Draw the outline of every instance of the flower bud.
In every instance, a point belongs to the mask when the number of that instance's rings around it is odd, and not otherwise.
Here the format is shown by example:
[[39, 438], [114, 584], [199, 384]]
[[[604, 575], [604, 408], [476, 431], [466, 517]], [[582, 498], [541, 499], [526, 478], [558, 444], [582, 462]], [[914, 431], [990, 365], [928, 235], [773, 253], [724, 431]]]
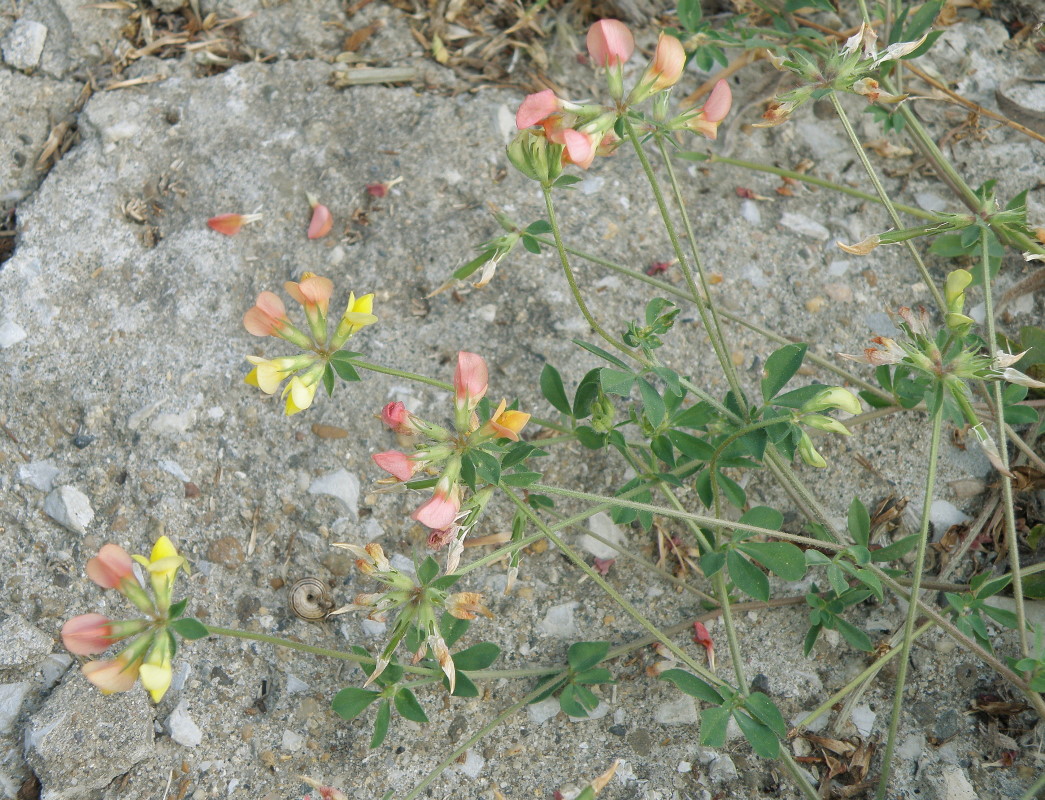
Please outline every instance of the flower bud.
[[802, 459], [807, 465], [818, 468], [823, 468], [827, 466], [827, 462], [813, 446], [812, 442], [808, 434], [803, 431], [797, 446], [798, 453]]
[[845, 435], [851, 435], [851, 432], [839, 421], [831, 417], [819, 414], [809, 414], [801, 417], [801, 423], [811, 428], [827, 432]]
[[507, 147], [507, 154], [510, 161], [524, 176], [549, 186], [561, 174], [563, 146], [549, 141], [543, 133], [528, 129], [520, 132]]
[[859, 399], [851, 392], [841, 387], [830, 387], [819, 392], [802, 406], [801, 412], [817, 412], [832, 409], [839, 409], [854, 415], [861, 413], [862, 409]]

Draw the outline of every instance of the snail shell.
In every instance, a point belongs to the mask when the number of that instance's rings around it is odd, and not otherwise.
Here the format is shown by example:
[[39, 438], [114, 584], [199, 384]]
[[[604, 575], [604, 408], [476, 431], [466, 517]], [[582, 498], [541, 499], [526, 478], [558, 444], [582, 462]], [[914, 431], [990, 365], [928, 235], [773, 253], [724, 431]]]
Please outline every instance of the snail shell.
[[317, 578], [307, 577], [296, 582], [290, 589], [290, 608], [297, 617], [309, 621], [318, 621], [325, 618], [334, 605], [326, 583]]

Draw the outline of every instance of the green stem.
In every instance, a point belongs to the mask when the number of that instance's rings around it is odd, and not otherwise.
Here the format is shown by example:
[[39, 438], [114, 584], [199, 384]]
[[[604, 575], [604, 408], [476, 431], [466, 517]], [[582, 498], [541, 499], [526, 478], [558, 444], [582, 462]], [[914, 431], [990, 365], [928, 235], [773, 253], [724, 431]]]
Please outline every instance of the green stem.
[[[739, 401], [742, 396], [736, 372], [736, 367], [732, 360], [729, 347], [718, 316], [717, 305], [714, 301], [710, 289], [710, 285], [699, 254], [696, 235], [691, 222], [676, 174], [662, 135], [658, 133], [654, 137], [668, 176], [676, 206], [681, 218], [686, 236], [689, 242], [692, 258], [700, 283], [699, 293], [694, 282], [692, 270], [686, 262], [680, 260], [680, 265], [695, 303], [703, 302], [707, 307], [716, 336], [726, 357], [726, 363], [722, 365], [728, 379], [731, 373], [734, 379], [729, 383]], [[637, 147], [642, 147], [635, 138], [632, 131], [633, 143]], [[652, 170], [647, 176], [652, 178]], [[665, 217], [666, 222], [671, 218]]]
[[[901, 650], [897, 648], [893, 648], [876, 660], [861, 673], [804, 717], [795, 727], [796, 732], [800, 732], [814, 721], [833, 708], [858, 687], [870, 679], [876, 674], [891, 660], [900, 654]], [[915, 640], [932, 627], [934, 623], [926, 622], [913, 633]]]
[[627, 116], [622, 116], [624, 127], [636, 153], [650, 186], [675, 255], [687, 279], [691, 294], [710, 342], [731, 389], [738, 400], [743, 397], [730, 355], [709, 313], [710, 301], [708, 297], [701, 298], [694, 283], [685, 251], [683, 250], [658, 182], [631, 121]]
[[[232, 638], [257, 641], [292, 650], [354, 663], [373, 666], [376, 662], [373, 657], [359, 655], [355, 653], [320, 647], [266, 634], [208, 625], [204, 625], [209, 635], [226, 636]], [[475, 679], [492, 680], [542, 676], [561, 671], [561, 667], [546, 667], [497, 670], [476, 670], [467, 672], [468, 676]], [[407, 673], [441, 679], [442, 670], [403, 664], [400, 667]]]
[[[1003, 468], [999, 471], [1007, 542], [1021, 651], [1024, 659], [1030, 656], [1030, 646], [1026, 621], [1017, 534], [1014, 513], [1014, 502], [1011, 479], [1008, 475], [1009, 465], [1007, 437], [1001, 381], [992, 382], [999, 445], [998, 454]], [[986, 229], [981, 229], [980, 239], [986, 326], [989, 354], [993, 357], [997, 343], [989, 262], [989, 244]]]
[[[567, 246], [566, 251], [570, 254], [586, 260], [616, 273], [644, 283], [668, 294], [693, 302], [697, 302], [690, 294], [666, 282], [587, 252]], [[882, 389], [822, 357], [808, 351], [805, 358], [820, 367], [837, 375], [846, 381], [887, 401], [891, 401], [893, 397]], [[777, 344], [783, 345], [792, 344], [792, 340], [761, 326], [740, 314], [719, 308], [717, 313], [724, 318], [750, 330]], [[555, 242], [540, 236], [534, 236], [538, 241], [549, 246], [554, 246]]]
[[[799, 172], [714, 154], [709, 154], [706, 159], [701, 159], [702, 163], [710, 164], [719, 163], [727, 164], [754, 171], [769, 173], [793, 180], [846, 194], [859, 199], [884, 205], [881, 197], [840, 184]], [[941, 222], [938, 214], [903, 204], [893, 203], [896, 210], [917, 218], [933, 222]]]
[[353, 366], [374, 372], [402, 378], [433, 386], [447, 391], [452, 392], [454, 387], [451, 384], [414, 373], [371, 363], [354, 357], [350, 362]]
[[918, 600], [927, 544], [930, 534], [930, 511], [934, 494], [943, 418], [943, 405], [941, 396], [932, 417], [932, 426], [919, 540], [915, 558], [910, 595], [900, 658], [898, 666], [893, 706], [882, 764], [882, 770], [875, 800], [885, 800], [901, 714], [904, 706], [904, 693], [910, 650], [914, 635], [915, 620], [918, 614]]
[[585, 319], [593, 331], [614, 348], [642, 363], [642, 359], [631, 349], [608, 333], [595, 319], [588, 308], [581, 294], [573, 272], [562, 240], [560, 228], [556, 216], [550, 187], [542, 185], [542, 190], [555, 244], [563, 271], [566, 278], [574, 300]]
[[654, 625], [631, 603], [606, 581], [536, 515], [530, 507], [515, 494], [511, 487], [501, 484], [500, 487], [522, 513], [571, 561], [592, 580], [618, 605], [671, 652], [680, 661], [700, 676], [714, 685], [721, 685], [724, 681], [699, 664]]
[[[837, 116], [841, 122], [852, 147], [857, 154], [870, 180], [887, 211], [894, 226], [898, 229], [903, 227], [896, 208], [880, 180], [835, 93], [831, 92], [829, 96]], [[915, 262], [924, 282], [929, 289], [941, 313], [947, 311], [944, 299], [928, 271], [920, 255], [912, 242], [908, 240], [904, 243]]]
[[450, 766], [462, 755], [475, 744], [521, 709], [566, 678], [568, 671], [560, 671], [558, 674], [541, 683], [538, 687], [505, 709], [458, 746], [403, 798], [403, 800], [414, 800], [418, 797]]
[[[712, 581], [718, 600], [726, 633], [732, 665], [741, 696], [747, 696], [748, 690], [736, 628], [732, 614], [732, 610], [725, 578], [725, 570], [720, 570], [713, 576]], [[683, 505], [667, 485], [662, 482], [657, 487], [679, 511], [683, 510]], [[700, 533], [699, 527], [694, 522], [688, 521], [689, 527]]]
[[[537, 483], [528, 487], [532, 490], [592, 502], [602, 502], [611, 506], [630, 508], [684, 521], [692, 521], [700, 525], [725, 528], [767, 536], [808, 546], [837, 551], [843, 551], [847, 545], [815, 539], [719, 518], [682, 511], [662, 506], [626, 500], [622, 497], [608, 498], [593, 494]], [[562, 524], [554, 526], [557, 530]]]

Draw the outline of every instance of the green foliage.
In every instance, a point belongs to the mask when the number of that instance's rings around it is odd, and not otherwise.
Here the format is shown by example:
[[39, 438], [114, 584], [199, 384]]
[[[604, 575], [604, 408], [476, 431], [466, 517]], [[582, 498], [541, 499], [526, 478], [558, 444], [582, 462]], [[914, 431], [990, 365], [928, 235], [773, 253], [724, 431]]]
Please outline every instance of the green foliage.
[[949, 592], [944, 593], [948, 608], [948, 612], [952, 617], [955, 625], [961, 632], [974, 639], [989, 652], [994, 653], [987, 627], [985, 616], [1005, 627], [1012, 629], [1018, 628], [1016, 614], [1007, 610], [995, 607], [987, 603], [988, 599], [1005, 589], [1011, 583], [1011, 576], [991, 577], [986, 573], [974, 577], [970, 582], [970, 591], [961, 594]]
[[189, 617], [187, 618], [177, 619], [170, 623], [169, 627], [184, 639], [195, 640], [203, 638], [209, 635], [209, 631], [204, 625], [194, 618]]
[[[861, 602], [871, 596], [872, 590], [864, 588], [845, 588], [840, 594], [834, 586], [827, 592], [821, 593], [815, 584], [806, 596], [806, 602], [810, 607], [809, 618], [810, 624], [804, 643], [804, 654], [808, 656], [823, 629], [837, 630], [852, 647], [867, 652], [872, 651], [872, 643], [867, 634], [844, 619], [841, 615], [845, 609]], [[806, 551], [807, 558], [813, 553], [820, 555], [817, 550]], [[810, 563], [823, 563], [815, 561], [815, 557]]]

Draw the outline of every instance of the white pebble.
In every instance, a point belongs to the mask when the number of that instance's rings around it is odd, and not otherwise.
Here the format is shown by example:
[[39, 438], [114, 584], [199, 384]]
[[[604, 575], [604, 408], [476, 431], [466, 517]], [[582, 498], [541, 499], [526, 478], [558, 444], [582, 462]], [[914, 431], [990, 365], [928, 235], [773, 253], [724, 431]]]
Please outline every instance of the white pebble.
[[77, 489], [70, 486], [61, 486], [52, 491], [45, 500], [43, 509], [46, 514], [61, 525], [72, 532], [82, 534], [86, 533], [86, 527], [93, 521], [94, 511], [87, 496]]
[[197, 747], [202, 741], [202, 732], [190, 715], [184, 701], [181, 701], [175, 708], [167, 719], [167, 727], [173, 741], [185, 747]]
[[22, 341], [27, 338], [27, 334], [24, 328], [13, 321], [8, 319], [5, 319], [0, 322], [0, 349], [6, 349]]
[[310, 494], [321, 494], [331, 496], [341, 500], [354, 517], [358, 517], [358, 501], [360, 489], [360, 483], [358, 477], [343, 468], [321, 476], [313, 480], [308, 490]]

